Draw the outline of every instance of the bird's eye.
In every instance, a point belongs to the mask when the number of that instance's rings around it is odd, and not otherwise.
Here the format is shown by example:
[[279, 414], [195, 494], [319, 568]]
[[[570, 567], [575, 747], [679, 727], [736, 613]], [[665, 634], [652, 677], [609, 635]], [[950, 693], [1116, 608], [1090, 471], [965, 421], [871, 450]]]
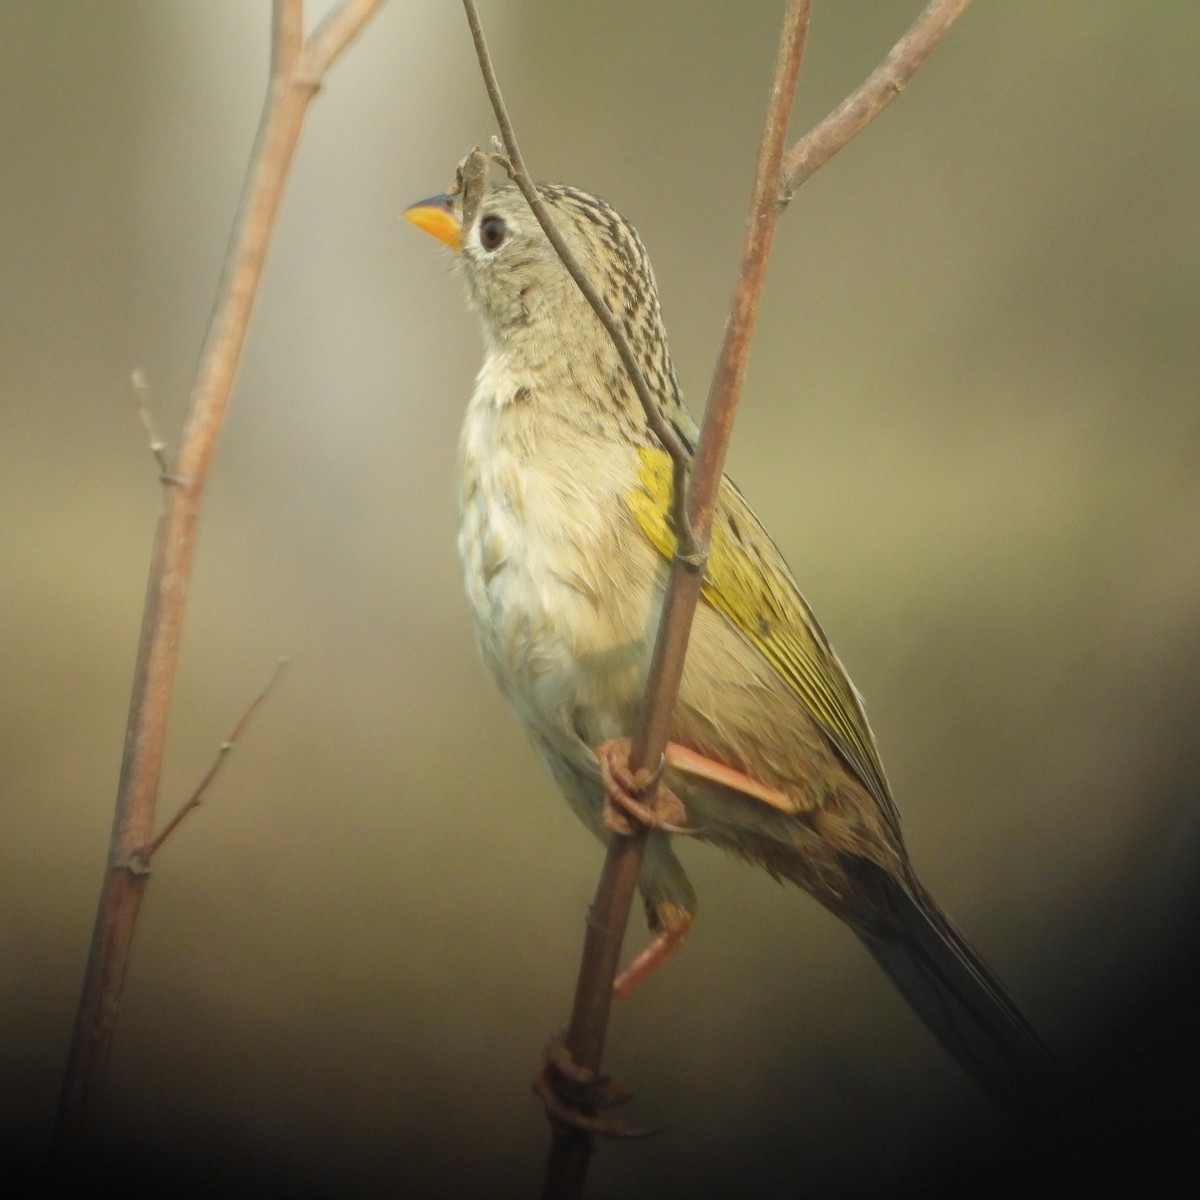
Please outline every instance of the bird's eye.
[[480, 226], [480, 242], [485, 250], [494, 251], [503, 243], [507, 233], [506, 223], [501, 217], [494, 215], [486, 215], [482, 220]]

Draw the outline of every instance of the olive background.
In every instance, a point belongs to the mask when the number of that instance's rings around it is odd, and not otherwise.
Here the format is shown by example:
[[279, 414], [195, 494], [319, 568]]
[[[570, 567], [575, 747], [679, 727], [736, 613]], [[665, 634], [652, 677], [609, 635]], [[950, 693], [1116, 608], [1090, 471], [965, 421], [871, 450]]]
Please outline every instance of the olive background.
[[[864, 695], [920, 872], [1067, 1061], [1071, 1086], [1053, 1132], [1015, 1133], [939, 1050], [848, 932], [806, 897], [701, 845], [680, 848], [701, 898], [688, 947], [616, 1016], [607, 1060], [638, 1091], [630, 1120], [664, 1131], [650, 1141], [601, 1148], [589, 1196], [1060, 1195], [1066, 1181], [1099, 1194], [1172, 1194], [1196, 1179], [1184, 1142], [1194, 1128], [1200, 654], [1200, 91], [1200, 7], [1182, 0], [978, 0], [894, 106], [801, 191], [782, 221], [728, 467], [777, 539]], [[118, 1179], [128, 1194], [526, 1196], [537, 1189], [548, 1135], [528, 1085], [544, 1041], [565, 1019], [601, 852], [558, 799], [478, 660], [455, 557], [454, 443], [481, 346], [445, 252], [398, 218], [405, 205], [446, 187], [459, 156], [495, 131], [459, 5], [391, 0], [335, 69], [309, 113], [204, 505], [159, 809], [163, 820], [185, 799], [280, 654], [293, 664], [197, 811], [156, 858], [125, 991], [88, 1187]], [[45, 1151], [103, 868], [159, 486], [128, 378], [141, 368], [165, 439], [176, 443], [265, 86], [270, 6], [228, 0], [10, 0], [0, 11], [0, 839], [0, 1160], [29, 1187]], [[654, 260], [679, 377], [700, 411], [734, 272], [782, 4], [525, 3], [482, 5], [503, 86], [533, 171], [604, 195], [637, 225]], [[918, 12], [917, 0], [817, 1], [793, 125], [797, 137], [870, 71]]]

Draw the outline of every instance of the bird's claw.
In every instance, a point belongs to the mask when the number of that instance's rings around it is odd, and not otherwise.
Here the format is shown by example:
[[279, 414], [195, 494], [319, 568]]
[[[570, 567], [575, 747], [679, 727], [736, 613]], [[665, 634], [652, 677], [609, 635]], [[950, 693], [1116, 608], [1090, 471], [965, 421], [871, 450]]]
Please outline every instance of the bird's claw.
[[533, 1090], [542, 1101], [549, 1119], [558, 1127], [610, 1139], [635, 1139], [653, 1136], [655, 1131], [644, 1131], [631, 1128], [619, 1119], [597, 1115], [600, 1111], [628, 1103], [633, 1097], [632, 1091], [618, 1080], [597, 1074], [576, 1064], [560, 1034], [546, 1048], [542, 1070], [533, 1082]]
[[[629, 766], [630, 740], [622, 738], [605, 742], [595, 750], [604, 787], [603, 824], [612, 833], [623, 836], [632, 835], [635, 822], [651, 829], [676, 835], [693, 836], [697, 831], [687, 826], [687, 812], [681, 800], [661, 780], [663, 765], [661, 761], [654, 770], [644, 768], [634, 773]], [[652, 796], [653, 806], [644, 802], [646, 796]]]

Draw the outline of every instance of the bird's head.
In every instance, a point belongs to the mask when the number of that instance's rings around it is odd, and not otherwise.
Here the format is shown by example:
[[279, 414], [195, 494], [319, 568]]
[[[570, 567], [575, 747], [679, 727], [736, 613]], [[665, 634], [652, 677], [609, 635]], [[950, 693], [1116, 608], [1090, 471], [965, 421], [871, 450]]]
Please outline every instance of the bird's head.
[[[405, 217], [453, 249], [472, 303], [481, 315], [489, 350], [568, 359], [632, 398], [632, 393], [610, 338], [563, 264], [519, 189], [511, 183], [491, 184], [483, 173], [463, 185], [461, 169], [458, 190], [418, 202], [406, 210]], [[642, 242], [633, 226], [603, 200], [573, 187], [540, 184], [538, 190], [557, 230], [626, 333], [651, 388], [669, 409], [679, 402], [677, 387], [670, 363], [654, 277]]]

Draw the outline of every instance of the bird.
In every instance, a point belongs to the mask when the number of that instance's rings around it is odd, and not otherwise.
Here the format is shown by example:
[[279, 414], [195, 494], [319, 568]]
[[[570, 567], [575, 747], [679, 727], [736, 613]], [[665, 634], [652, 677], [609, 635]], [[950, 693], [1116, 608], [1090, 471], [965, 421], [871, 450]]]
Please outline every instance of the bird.
[[[611, 800], [630, 780], [614, 747], [625, 745], [643, 696], [675, 540], [671, 459], [653, 431], [611, 339], [564, 265], [515, 184], [463, 176], [461, 164], [457, 184], [404, 210], [408, 220], [449, 246], [483, 330], [484, 356], [466, 412], [458, 449], [459, 553], [482, 656], [549, 773], [578, 817], [602, 840], [628, 820]], [[723, 477], [713, 520], [709, 556], [660, 778], [678, 807], [647, 835], [639, 883], [652, 941], [617, 978], [614, 996], [624, 996], [680, 945], [693, 920], [697, 899], [671, 842], [682, 829], [801, 888], [852, 929], [932, 1033], [977, 1083], [1010, 1110], [1037, 1094], [1053, 1070], [1053, 1054], [996, 976], [920, 883], [905, 847], [899, 815], [861, 699], [779, 550], [740, 491]], [[698, 436], [673, 367], [653, 270], [636, 228], [604, 200], [572, 186], [540, 183], [538, 193], [558, 231], [622, 328], [659, 410], [690, 452]]]

